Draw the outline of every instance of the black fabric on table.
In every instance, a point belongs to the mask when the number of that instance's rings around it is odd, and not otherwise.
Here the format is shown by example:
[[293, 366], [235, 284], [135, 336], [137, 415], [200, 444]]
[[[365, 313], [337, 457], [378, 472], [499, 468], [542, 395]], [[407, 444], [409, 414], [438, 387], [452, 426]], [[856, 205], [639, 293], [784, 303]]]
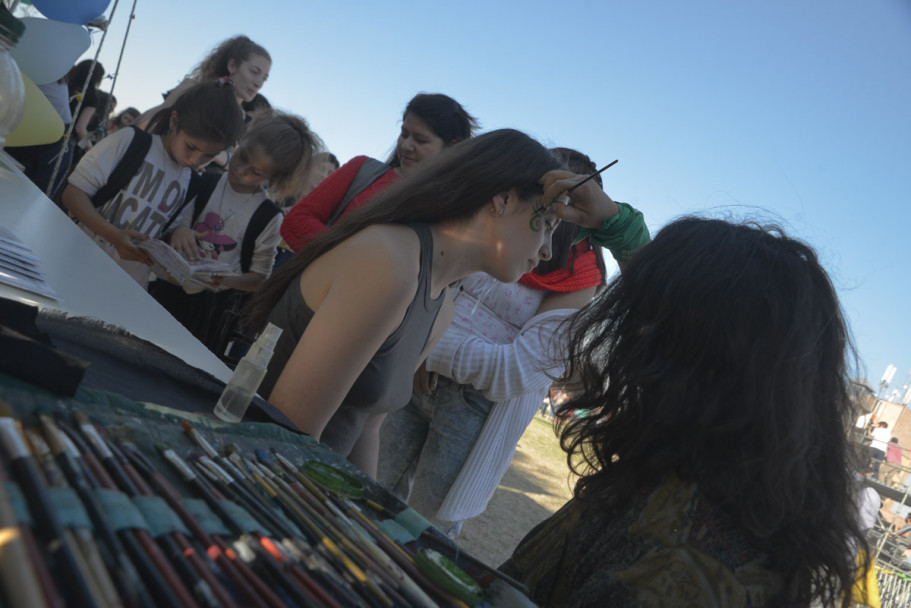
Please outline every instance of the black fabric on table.
[[[45, 333], [59, 350], [90, 362], [82, 382], [83, 386], [119, 393], [136, 401], [154, 403], [185, 411], [210, 415], [226, 384], [210, 374], [189, 365], [164, 350], [117, 327], [92, 319], [67, 317], [59, 313], [41, 311], [36, 321], [37, 328]], [[272, 422], [294, 431], [298, 430], [289, 419], [272, 405], [256, 396], [242, 421], [247, 422]]]

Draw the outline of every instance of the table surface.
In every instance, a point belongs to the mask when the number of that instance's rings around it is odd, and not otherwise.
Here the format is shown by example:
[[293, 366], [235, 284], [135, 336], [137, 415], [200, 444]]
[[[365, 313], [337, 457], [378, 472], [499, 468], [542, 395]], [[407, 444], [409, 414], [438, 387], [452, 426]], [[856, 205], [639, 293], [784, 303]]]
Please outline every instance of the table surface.
[[41, 260], [40, 269], [46, 280], [62, 299], [58, 301], [0, 283], [0, 296], [37, 306], [42, 309], [61, 311], [69, 315], [98, 319], [117, 326], [166, 350], [192, 366], [205, 371], [223, 381], [230, 379], [231, 370], [178, 322], [88, 237], [73, 221], [22, 174], [8, 155], [0, 151], [0, 225], [15, 233]]

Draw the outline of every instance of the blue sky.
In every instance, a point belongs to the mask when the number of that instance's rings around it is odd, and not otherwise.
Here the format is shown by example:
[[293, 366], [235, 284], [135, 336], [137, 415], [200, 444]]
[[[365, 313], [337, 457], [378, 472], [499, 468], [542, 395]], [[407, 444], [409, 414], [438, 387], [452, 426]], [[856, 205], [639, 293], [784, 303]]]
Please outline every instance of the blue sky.
[[[546, 144], [579, 148], [601, 164], [617, 158], [621, 161], [604, 175], [607, 193], [642, 208], [652, 231], [684, 213], [771, 220], [814, 245], [832, 276], [849, 318], [866, 374], [875, 386], [889, 362], [899, 367], [893, 385], [902, 385], [911, 367], [911, 322], [908, 318], [911, 199], [911, 2], [900, 0], [639, 1], [517, 1], [410, 2], [400, 1], [286, 2], [139, 0], [115, 92], [122, 107], [150, 108], [221, 39], [243, 32], [267, 48], [275, 61], [263, 93], [276, 106], [303, 115], [342, 161], [361, 153], [383, 158], [393, 146], [405, 102], [418, 91], [444, 92], [458, 99], [489, 129], [509, 126], [525, 130]], [[122, 0], [100, 57], [106, 68], [114, 71], [131, 2]]]

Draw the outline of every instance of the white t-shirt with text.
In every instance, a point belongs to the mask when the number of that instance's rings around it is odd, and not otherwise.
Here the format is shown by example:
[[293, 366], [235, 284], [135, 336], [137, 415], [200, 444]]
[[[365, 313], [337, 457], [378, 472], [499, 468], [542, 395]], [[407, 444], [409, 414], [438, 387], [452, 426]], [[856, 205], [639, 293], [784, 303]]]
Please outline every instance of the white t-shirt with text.
[[[133, 229], [152, 238], [161, 238], [163, 226], [181, 207], [184, 202], [192, 170], [176, 163], [165, 150], [161, 137], [153, 134], [150, 148], [139, 170], [126, 187], [98, 210], [100, 214], [115, 227]], [[125, 154], [134, 134], [134, 129], [120, 129], [99, 142], [89, 150], [76, 167], [67, 181], [91, 197], [107, 182], [118, 162]], [[150, 273], [149, 267], [142, 263], [121, 260], [114, 247], [83, 225], [83, 230], [90, 236], [129, 274], [145, 288], [148, 284]], [[192, 214], [192, 205], [185, 205], [181, 215]], [[182, 220], [178, 217], [171, 226], [175, 226]]]

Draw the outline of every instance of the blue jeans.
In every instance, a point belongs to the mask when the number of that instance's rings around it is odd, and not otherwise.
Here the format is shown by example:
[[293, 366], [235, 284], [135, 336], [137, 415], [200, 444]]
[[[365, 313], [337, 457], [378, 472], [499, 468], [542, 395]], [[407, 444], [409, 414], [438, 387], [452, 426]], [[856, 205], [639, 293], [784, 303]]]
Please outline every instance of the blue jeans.
[[380, 454], [377, 479], [386, 488], [426, 518], [445, 531], [453, 526], [434, 517], [469, 455], [484, 425], [493, 403], [471, 386], [457, 384], [448, 378], [440, 377], [435, 391], [430, 395], [413, 394], [409, 403], [403, 408], [388, 415], [380, 431]]

